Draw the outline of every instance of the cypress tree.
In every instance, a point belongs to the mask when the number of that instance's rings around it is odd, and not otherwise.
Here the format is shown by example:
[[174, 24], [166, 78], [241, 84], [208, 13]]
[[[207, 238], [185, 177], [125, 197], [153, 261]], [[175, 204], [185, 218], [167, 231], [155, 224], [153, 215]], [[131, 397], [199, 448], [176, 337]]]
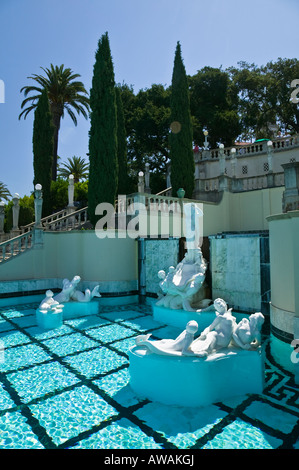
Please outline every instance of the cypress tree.
[[194, 186], [194, 178], [195, 166], [192, 147], [192, 129], [188, 83], [185, 69], [181, 55], [181, 47], [179, 41], [177, 44], [175, 55], [171, 89], [171, 102], [170, 100], [171, 114], [170, 153], [171, 163], [171, 174], [172, 192], [175, 197], [179, 188], [184, 188], [186, 198], [192, 198]]
[[115, 86], [113, 64], [110, 49], [108, 33], [105, 33], [98, 42], [98, 47], [95, 58], [96, 58], [93, 71], [92, 87], [90, 91], [90, 106], [91, 112], [90, 117], [91, 125], [89, 133], [89, 158], [90, 162], [89, 173], [88, 200], [88, 211], [89, 219], [94, 226], [98, 218], [95, 214], [96, 207], [99, 203], [106, 202], [114, 205], [117, 189], [118, 172], [117, 155], [117, 120], [116, 107]]
[[34, 178], [33, 182], [34, 186], [38, 183], [42, 185], [43, 195], [43, 203], [42, 216], [48, 216], [51, 212], [51, 200], [50, 195], [51, 185], [54, 137], [54, 127], [48, 97], [48, 93], [46, 89], [44, 89], [41, 94], [34, 114], [33, 135], [33, 158]]
[[116, 86], [116, 95], [117, 117], [117, 148], [118, 170], [118, 194], [127, 194], [128, 187], [127, 160], [127, 145], [124, 113], [123, 106], [120, 89]]

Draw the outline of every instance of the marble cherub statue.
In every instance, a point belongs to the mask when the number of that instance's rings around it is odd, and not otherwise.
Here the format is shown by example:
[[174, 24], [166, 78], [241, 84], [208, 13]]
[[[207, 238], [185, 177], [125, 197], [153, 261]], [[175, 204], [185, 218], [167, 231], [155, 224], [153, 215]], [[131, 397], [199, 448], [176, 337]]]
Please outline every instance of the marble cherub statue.
[[228, 310], [226, 302], [222, 299], [219, 298], [214, 301], [214, 305], [216, 313], [216, 318], [208, 327], [204, 329], [200, 336], [193, 342], [190, 348], [193, 353], [197, 356], [203, 357], [208, 355], [214, 351], [217, 350], [228, 347], [231, 341], [236, 321], [232, 314], [232, 309]]
[[246, 317], [237, 324], [236, 319], [232, 314], [232, 309], [228, 309], [226, 302], [219, 298], [214, 301], [216, 316], [212, 324], [205, 328], [198, 338], [194, 339], [194, 336], [198, 329], [198, 325], [196, 321], [191, 321], [187, 323], [186, 328], [175, 340], [165, 339], [154, 341], [149, 340], [150, 334], [136, 337], [136, 345], [145, 347], [153, 353], [161, 355], [185, 355], [190, 356], [205, 357], [212, 353], [231, 346], [243, 349], [252, 350], [256, 349], [261, 343], [261, 328], [264, 321], [264, 316], [259, 312], [250, 315], [248, 320]]
[[[77, 289], [78, 284], [81, 280], [80, 276], [75, 276], [70, 282], [67, 278], [63, 280], [63, 286], [62, 291], [53, 297], [53, 301], [59, 303], [63, 303], [71, 301], [83, 302], [87, 302], [91, 301], [93, 297], [101, 297], [99, 290], [99, 286], [95, 286], [93, 290], [86, 289], [84, 293]], [[47, 297], [43, 300], [46, 301]]]
[[235, 325], [234, 330], [232, 336], [232, 344], [239, 347], [243, 349], [255, 349], [259, 347], [261, 343], [261, 328], [264, 322], [264, 317], [261, 312], [257, 312], [250, 315], [249, 319], [243, 318], [239, 323]]
[[46, 313], [51, 311], [55, 313], [56, 312], [61, 310], [64, 306], [65, 305], [60, 304], [58, 301], [54, 300], [53, 295], [54, 295], [52, 291], [51, 290], [47, 290], [45, 294], [46, 296], [41, 302], [39, 306], [39, 309], [42, 313]]
[[[182, 261], [175, 268], [171, 266], [167, 274], [162, 270], [158, 271], [158, 276], [161, 280], [159, 285], [163, 295], [156, 303], [157, 306], [162, 306], [173, 309], [183, 309], [187, 311], [197, 311], [191, 305], [193, 299], [202, 287], [205, 280], [206, 263], [202, 256], [201, 250], [199, 248], [186, 253]], [[211, 299], [201, 299], [201, 308], [206, 308], [211, 303]]]
[[181, 355], [189, 355], [190, 353], [189, 349], [194, 340], [194, 336], [198, 329], [198, 325], [196, 321], [191, 320], [187, 323], [186, 328], [176, 339], [165, 339], [154, 341], [149, 340], [150, 334], [137, 336], [135, 340], [137, 346], [143, 346], [147, 348], [150, 352], [160, 355], [176, 356]]

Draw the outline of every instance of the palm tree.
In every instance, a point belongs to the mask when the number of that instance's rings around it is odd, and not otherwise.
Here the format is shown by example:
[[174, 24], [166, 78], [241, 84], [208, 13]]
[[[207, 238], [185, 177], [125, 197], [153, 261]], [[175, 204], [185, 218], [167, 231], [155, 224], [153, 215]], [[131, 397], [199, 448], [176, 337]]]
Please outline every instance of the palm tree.
[[[36, 108], [40, 95], [43, 89], [47, 89], [54, 127], [54, 144], [53, 155], [52, 180], [56, 181], [57, 175], [57, 162], [58, 140], [61, 118], [63, 118], [66, 110], [76, 126], [77, 120], [75, 112], [79, 115], [81, 113], [87, 120], [89, 108], [89, 98], [86, 96], [87, 92], [82, 82], [76, 80], [80, 75], [74, 74], [70, 68], [64, 68], [64, 65], [54, 67], [52, 63], [50, 68], [40, 68], [45, 72], [46, 76], [34, 74], [29, 78], [34, 80], [41, 86], [25, 86], [19, 91], [24, 93], [25, 98], [21, 105], [22, 111], [19, 116], [19, 120], [23, 115], [25, 120], [29, 112]], [[27, 96], [30, 92], [39, 93], [29, 97]], [[24, 109], [22, 108], [29, 103], [32, 103]]]
[[11, 194], [7, 187], [4, 183], [0, 182], [0, 200], [3, 199], [7, 200], [8, 201], [11, 196]]
[[78, 157], [74, 156], [71, 158], [67, 158], [68, 162], [63, 162], [61, 166], [59, 166], [59, 176], [63, 177], [68, 178], [71, 173], [74, 177], [74, 183], [78, 183], [80, 179], [83, 179], [88, 177], [89, 164], [81, 157]]

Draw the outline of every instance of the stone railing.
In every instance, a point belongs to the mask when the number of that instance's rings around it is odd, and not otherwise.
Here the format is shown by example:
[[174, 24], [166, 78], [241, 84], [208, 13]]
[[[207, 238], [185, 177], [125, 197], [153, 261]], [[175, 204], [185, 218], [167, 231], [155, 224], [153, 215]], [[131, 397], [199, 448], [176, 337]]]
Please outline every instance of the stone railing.
[[[233, 146], [235, 147], [229, 147], [223, 149], [226, 158], [231, 156], [231, 152], [232, 148], [235, 148], [236, 151], [235, 156], [246, 156], [267, 153], [267, 141], [261, 141], [263, 142], [248, 143], [248, 144]], [[272, 146], [274, 151], [278, 150], [282, 150], [294, 148], [299, 146], [299, 135], [295, 135], [276, 139], [272, 140]], [[206, 150], [195, 152], [195, 161], [208, 160], [218, 160], [220, 153], [220, 148]]]
[[[63, 209], [63, 210], [57, 212], [49, 216], [45, 217], [41, 219], [41, 223], [43, 227], [56, 221], [62, 218], [67, 216], [69, 212], [67, 209]], [[21, 232], [24, 233], [25, 233], [33, 229], [35, 222], [33, 222], [29, 224], [21, 227]]]
[[116, 202], [115, 208], [115, 212], [119, 214], [126, 212], [128, 216], [129, 215], [134, 215], [138, 211], [143, 210], [157, 212], [155, 211], [166, 212], [181, 212], [181, 203], [182, 199], [177, 197], [154, 195], [143, 193], [134, 193], [119, 199]]
[[86, 207], [81, 209], [55, 218], [53, 217], [49, 217], [44, 220], [42, 224], [45, 231], [63, 231], [72, 230], [78, 227], [87, 221], [88, 213], [88, 208]]
[[16, 237], [12, 238], [7, 241], [0, 243], [0, 263], [6, 261], [11, 258], [22, 253], [33, 246], [33, 239], [32, 241], [33, 231], [28, 232], [20, 235]]
[[[280, 187], [284, 185], [284, 173], [277, 173], [270, 175], [261, 175], [250, 177], [234, 178], [228, 177], [223, 175], [218, 177], [200, 180], [196, 180], [196, 187], [195, 191], [203, 193], [205, 192], [220, 191], [226, 189], [232, 192], [250, 191], [252, 190], [269, 188], [270, 187]], [[199, 197], [201, 196], [198, 194], [196, 195]]]

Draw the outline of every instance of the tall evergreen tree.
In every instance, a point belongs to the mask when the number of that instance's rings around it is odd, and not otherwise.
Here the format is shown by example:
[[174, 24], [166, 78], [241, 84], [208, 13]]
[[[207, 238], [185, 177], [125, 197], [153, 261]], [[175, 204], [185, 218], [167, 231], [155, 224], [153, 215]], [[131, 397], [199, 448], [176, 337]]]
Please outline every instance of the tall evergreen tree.
[[127, 156], [127, 144], [125, 124], [124, 113], [120, 89], [116, 86], [116, 96], [117, 118], [117, 147], [118, 169], [118, 194], [127, 194], [128, 188], [128, 179]]
[[170, 102], [171, 112], [170, 154], [171, 160], [171, 179], [173, 196], [176, 195], [179, 188], [185, 189], [185, 197], [192, 198], [194, 186], [194, 178], [195, 166], [192, 145], [192, 127], [190, 109], [190, 101], [187, 76], [181, 55], [181, 47], [179, 41], [177, 44], [175, 55], [171, 89], [171, 98]]
[[89, 219], [94, 226], [98, 218], [95, 214], [95, 210], [97, 205], [102, 202], [107, 202], [113, 205], [116, 197], [118, 178], [117, 147], [117, 117], [116, 108], [115, 85], [113, 65], [109, 42], [108, 33], [105, 33], [98, 42], [98, 48], [96, 54], [96, 59], [93, 72], [92, 87], [90, 91], [90, 104], [91, 112], [90, 117], [91, 125], [89, 135], [89, 157], [90, 161], [89, 176], [88, 199], [88, 207]]
[[34, 178], [33, 182], [34, 186], [38, 183], [42, 185], [43, 193], [43, 208], [42, 212], [43, 216], [49, 215], [51, 211], [50, 195], [52, 170], [54, 133], [54, 127], [48, 97], [48, 93], [46, 89], [44, 89], [41, 94], [34, 114], [33, 135], [33, 156]]

